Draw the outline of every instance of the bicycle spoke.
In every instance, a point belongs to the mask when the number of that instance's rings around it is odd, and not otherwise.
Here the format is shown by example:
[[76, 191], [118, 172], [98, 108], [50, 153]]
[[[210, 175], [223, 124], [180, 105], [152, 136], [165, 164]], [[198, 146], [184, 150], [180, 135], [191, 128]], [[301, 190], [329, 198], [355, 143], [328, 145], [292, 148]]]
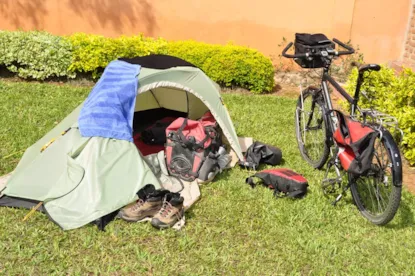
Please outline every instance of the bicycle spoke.
[[[324, 141], [324, 136], [325, 130], [322, 123], [323, 122], [321, 109], [319, 106], [305, 102], [301, 117], [303, 118], [302, 123], [301, 135], [303, 138], [303, 143], [307, 152], [308, 156], [312, 159], [317, 159], [321, 156], [324, 145], [322, 144]], [[308, 110], [307, 107], [310, 107], [311, 110]]]
[[326, 145], [326, 141], [325, 134], [326, 136], [325, 119], [322, 104], [323, 106], [322, 100], [312, 93], [306, 90], [300, 97], [297, 104], [296, 113], [296, 123], [297, 139], [301, 154], [306, 161], [316, 168], [323, 166], [328, 156], [328, 145]]
[[379, 190], [379, 186], [376, 184], [374, 179], [372, 180], [373, 182], [375, 195], [377, 203], [378, 209], [377, 207], [378, 213], [382, 213], [384, 210], [381, 203], [382, 199], [381, 194]]
[[373, 216], [377, 216], [383, 214], [387, 209], [393, 187], [392, 168], [392, 163], [386, 149], [381, 140], [377, 139], [375, 143], [375, 151], [372, 163], [372, 167], [367, 175], [359, 177], [356, 181], [356, 187], [358, 191], [360, 199], [364, 206], [365, 210]]
[[387, 203], [385, 206], [385, 202], [387, 202], [383, 199], [381, 190], [380, 185], [377, 185], [376, 187], [377, 193], [377, 197], [379, 204], [381, 208], [380, 209], [380, 213], [383, 213], [385, 210], [387, 206]]

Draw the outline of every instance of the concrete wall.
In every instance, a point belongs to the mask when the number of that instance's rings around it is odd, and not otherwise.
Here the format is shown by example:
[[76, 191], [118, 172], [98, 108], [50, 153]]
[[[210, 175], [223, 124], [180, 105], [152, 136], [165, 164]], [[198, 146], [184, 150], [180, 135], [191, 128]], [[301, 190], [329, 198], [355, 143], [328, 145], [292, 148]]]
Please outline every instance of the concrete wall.
[[410, 14], [411, 0], [315, 0], [311, 1], [301, 0], [258, 0], [254, 1], [240, 0], [152, 0], [0, 0], [0, 29], [14, 30], [19, 29], [29, 30], [38, 29], [61, 35], [82, 32], [100, 34], [108, 36], [128, 35], [142, 33], [148, 36], [161, 37], [171, 40], [193, 39], [213, 43], [225, 43], [229, 41], [256, 48], [266, 54], [276, 56], [282, 51], [277, 45], [281, 43], [283, 36], [292, 41], [295, 32], [323, 32], [331, 38], [335, 37], [342, 40], [352, 39], [352, 43], [359, 45], [367, 60], [373, 62], [386, 62], [398, 59], [401, 55], [404, 45], [406, 28]]

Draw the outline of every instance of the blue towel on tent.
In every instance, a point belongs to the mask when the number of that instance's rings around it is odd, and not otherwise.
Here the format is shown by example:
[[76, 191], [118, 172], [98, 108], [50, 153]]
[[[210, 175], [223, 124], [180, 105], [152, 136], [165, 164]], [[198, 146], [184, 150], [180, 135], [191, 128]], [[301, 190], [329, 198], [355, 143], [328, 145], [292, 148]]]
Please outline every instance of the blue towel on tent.
[[132, 64], [122, 61], [115, 60], [109, 63], [100, 79], [91, 91], [82, 108], [78, 120], [79, 129], [82, 136], [87, 137], [95, 137], [93, 136], [119, 139], [133, 142], [132, 131], [135, 104], [138, 85], [138, 76], [141, 66]]

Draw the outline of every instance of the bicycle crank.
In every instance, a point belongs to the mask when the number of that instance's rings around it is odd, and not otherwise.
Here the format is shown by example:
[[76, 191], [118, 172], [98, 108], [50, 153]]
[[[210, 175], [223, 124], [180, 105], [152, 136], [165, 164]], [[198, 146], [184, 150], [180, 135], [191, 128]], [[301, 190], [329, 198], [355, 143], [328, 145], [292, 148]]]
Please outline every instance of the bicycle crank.
[[[337, 193], [340, 188], [341, 188], [342, 184], [342, 177], [340, 173], [340, 171], [336, 164], [336, 160], [331, 159], [327, 164], [327, 168], [326, 171], [325, 176], [322, 181], [322, 187], [324, 196], [328, 196]], [[328, 178], [330, 171], [330, 169], [334, 166], [336, 177], [332, 178]]]

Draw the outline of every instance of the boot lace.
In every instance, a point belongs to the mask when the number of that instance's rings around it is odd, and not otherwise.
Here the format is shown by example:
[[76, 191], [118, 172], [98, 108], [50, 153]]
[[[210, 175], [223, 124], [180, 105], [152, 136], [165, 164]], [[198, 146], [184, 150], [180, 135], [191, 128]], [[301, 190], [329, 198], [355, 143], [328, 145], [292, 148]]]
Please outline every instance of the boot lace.
[[174, 208], [173, 207], [168, 201], [164, 201], [162, 207], [159, 212], [160, 214], [160, 216], [164, 217], [162, 218], [168, 217], [166, 216], [172, 212], [170, 211]]
[[[164, 201], [164, 202], [161, 209], [160, 209], [159, 213], [161, 217], [165, 218], [172, 212], [173, 208], [173, 207], [170, 202], [166, 201]], [[179, 222], [182, 218], [181, 213], [179, 210], [175, 215]]]
[[132, 208], [132, 211], [136, 211], [142, 207], [144, 205], [145, 201], [141, 199], [138, 199], [136, 203]]

